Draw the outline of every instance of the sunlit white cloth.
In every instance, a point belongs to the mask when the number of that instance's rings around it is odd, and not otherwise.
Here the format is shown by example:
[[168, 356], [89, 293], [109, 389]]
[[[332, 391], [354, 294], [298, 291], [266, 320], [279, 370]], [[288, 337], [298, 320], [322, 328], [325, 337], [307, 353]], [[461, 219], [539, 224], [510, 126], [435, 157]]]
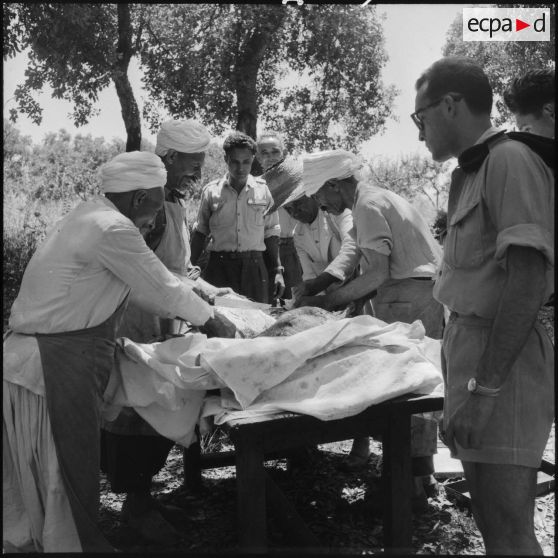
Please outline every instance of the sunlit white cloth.
[[205, 152], [209, 147], [211, 140], [211, 136], [206, 128], [202, 124], [195, 120], [190, 119], [188, 120], [170, 120], [163, 123], [157, 136], [155, 154], [159, 156], [164, 156], [170, 148], [181, 153], [198, 153]]
[[[192, 441], [194, 426], [201, 415], [214, 414], [218, 423], [254, 413], [267, 414], [288, 411], [311, 415], [323, 420], [332, 420], [357, 414], [369, 406], [406, 393], [430, 394], [443, 383], [440, 368], [440, 342], [426, 337], [421, 323], [406, 324], [399, 322], [388, 324], [367, 315], [328, 322], [289, 337], [261, 337], [253, 339], [208, 339], [199, 333], [154, 344], [136, 344], [126, 339], [122, 343], [118, 367], [105, 396], [106, 405], [105, 413], [109, 415], [121, 406], [131, 406], [162, 435], [186, 446]], [[203, 409], [203, 395], [206, 389], [225, 388], [219, 405], [214, 399]]]
[[119, 193], [142, 189], [147, 189], [163, 187], [166, 182], [167, 172], [163, 163], [155, 154], [149, 152], [133, 151], [116, 155], [113, 159], [101, 166], [99, 173], [101, 180], [101, 191], [105, 193]]

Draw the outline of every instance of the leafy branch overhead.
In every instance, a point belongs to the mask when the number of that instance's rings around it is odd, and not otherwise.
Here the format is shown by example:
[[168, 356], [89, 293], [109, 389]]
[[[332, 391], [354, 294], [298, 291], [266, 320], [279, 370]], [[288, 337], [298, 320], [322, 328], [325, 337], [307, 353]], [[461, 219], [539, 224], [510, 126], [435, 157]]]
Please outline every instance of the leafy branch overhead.
[[[335, 146], [352, 148], [381, 130], [390, 114], [395, 89], [383, 86], [380, 73], [387, 60], [381, 24], [374, 9], [338, 5], [294, 6], [229, 4], [225, 5], [150, 5], [148, 29], [149, 38], [144, 44], [141, 56], [145, 72], [145, 85], [151, 96], [175, 116], [190, 117], [197, 115], [218, 134], [228, 127], [240, 129], [255, 137], [258, 119], [285, 132], [291, 148], [314, 149]], [[158, 124], [156, 110], [144, 113], [154, 127]]]

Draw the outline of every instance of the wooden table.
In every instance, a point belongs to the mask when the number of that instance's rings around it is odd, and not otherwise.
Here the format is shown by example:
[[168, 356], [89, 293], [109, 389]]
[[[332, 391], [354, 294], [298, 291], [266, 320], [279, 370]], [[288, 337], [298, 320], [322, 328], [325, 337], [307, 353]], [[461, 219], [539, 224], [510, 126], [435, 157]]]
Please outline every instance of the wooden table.
[[[327, 443], [369, 435], [381, 427], [383, 456], [382, 480], [386, 494], [384, 514], [384, 541], [386, 552], [407, 554], [412, 552], [412, 525], [411, 492], [412, 480], [410, 446], [411, 414], [441, 410], [443, 405], [443, 397], [419, 396], [410, 395], [397, 398], [369, 407], [358, 415], [331, 421], [322, 421], [309, 416], [290, 413], [283, 413], [269, 417], [232, 420], [223, 425], [235, 447], [238, 509], [239, 546], [245, 552], [265, 552], [267, 548], [266, 492], [270, 490], [270, 481], [264, 470], [264, 457], [304, 445]], [[271, 488], [277, 497], [277, 487], [272, 483]]]

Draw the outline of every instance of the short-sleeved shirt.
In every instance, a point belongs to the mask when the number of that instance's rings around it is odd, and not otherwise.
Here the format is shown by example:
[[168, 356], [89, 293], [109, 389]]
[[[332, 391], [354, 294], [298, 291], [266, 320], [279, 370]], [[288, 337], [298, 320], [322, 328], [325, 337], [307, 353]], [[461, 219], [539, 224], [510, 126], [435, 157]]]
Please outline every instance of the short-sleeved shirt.
[[[326, 269], [337, 255], [345, 238], [352, 242], [349, 232], [352, 228], [353, 224], [351, 211], [347, 209], [342, 213], [336, 216], [319, 210], [315, 220], [309, 224], [297, 221], [297, 225], [294, 232], [294, 242], [303, 272], [303, 280], [313, 279], [325, 271], [330, 272]], [[340, 279], [344, 279], [343, 274], [339, 278], [337, 274], [331, 273]]]
[[207, 236], [211, 234], [211, 240], [208, 246], [208, 251], [266, 251], [264, 239], [273, 236], [280, 236], [279, 218], [276, 211], [266, 215], [266, 211], [273, 205], [273, 198], [264, 180], [250, 175], [244, 188], [239, 193], [229, 184], [228, 175], [220, 179], [207, 184], [203, 190], [197, 220], [196, 230]]
[[441, 248], [433, 236], [427, 223], [417, 209], [403, 198], [395, 193], [365, 182], [358, 182], [352, 213], [354, 226], [351, 235], [355, 241], [356, 245], [344, 244], [332, 267], [350, 274], [360, 259], [361, 270], [365, 274], [370, 268], [370, 264], [363, 249], [371, 250], [389, 257], [389, 279], [403, 279], [413, 277], [434, 277], [441, 262]]
[[290, 215], [283, 207], [279, 207], [277, 211], [281, 232], [280, 234], [281, 238], [292, 238], [294, 234], [294, 230], [299, 222], [292, 217]]
[[[496, 314], [501, 292], [507, 279], [506, 266], [506, 252], [510, 245], [529, 247], [541, 251], [546, 261], [547, 278], [545, 300], [550, 296], [554, 287], [554, 179], [551, 169], [527, 146], [504, 136], [495, 140], [489, 145], [490, 153], [477, 172], [466, 175], [454, 209], [448, 217], [448, 231], [444, 244], [444, 256], [439, 277], [435, 285], [434, 296], [451, 310], [460, 314], [473, 315], [492, 320]], [[499, 131], [491, 128], [480, 137], [477, 143], [484, 141]]]

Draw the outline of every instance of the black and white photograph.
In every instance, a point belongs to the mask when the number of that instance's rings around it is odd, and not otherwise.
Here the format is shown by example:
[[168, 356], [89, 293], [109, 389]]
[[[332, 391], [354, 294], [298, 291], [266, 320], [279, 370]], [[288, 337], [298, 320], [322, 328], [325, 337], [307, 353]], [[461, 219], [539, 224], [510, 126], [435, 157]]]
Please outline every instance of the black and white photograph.
[[554, 220], [555, 216], [555, 4], [335, 3], [274, 0], [264, 3], [3, 2], [3, 554], [241, 556], [343, 556], [382, 555], [555, 556]]

